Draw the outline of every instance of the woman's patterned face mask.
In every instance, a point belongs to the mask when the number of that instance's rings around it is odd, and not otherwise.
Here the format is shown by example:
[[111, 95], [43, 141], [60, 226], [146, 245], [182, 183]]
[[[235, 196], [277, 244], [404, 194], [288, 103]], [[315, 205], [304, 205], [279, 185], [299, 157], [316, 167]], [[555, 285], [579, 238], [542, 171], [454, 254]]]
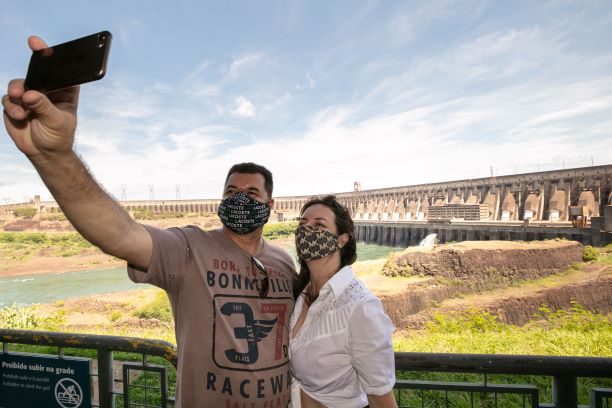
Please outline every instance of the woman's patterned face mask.
[[323, 230], [305, 224], [299, 226], [296, 230], [296, 248], [298, 257], [302, 260], [306, 262], [323, 258], [335, 252], [338, 248], [338, 236], [329, 231]]

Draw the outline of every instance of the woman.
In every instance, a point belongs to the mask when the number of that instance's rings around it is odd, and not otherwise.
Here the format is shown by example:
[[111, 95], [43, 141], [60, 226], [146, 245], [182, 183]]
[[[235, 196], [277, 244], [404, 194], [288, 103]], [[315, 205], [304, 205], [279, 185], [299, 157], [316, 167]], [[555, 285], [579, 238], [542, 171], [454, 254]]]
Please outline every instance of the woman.
[[300, 224], [296, 231], [296, 247], [301, 269], [293, 291], [296, 304], [291, 320], [290, 356], [293, 376], [292, 407], [333, 407], [360, 408], [397, 407], [392, 389], [395, 383], [394, 366], [394, 356], [391, 338], [393, 327], [378, 298], [371, 294], [363, 284], [355, 278], [350, 265], [356, 260], [356, 245], [353, 222], [346, 208], [336, 201], [334, 195], [310, 199], [301, 210]]

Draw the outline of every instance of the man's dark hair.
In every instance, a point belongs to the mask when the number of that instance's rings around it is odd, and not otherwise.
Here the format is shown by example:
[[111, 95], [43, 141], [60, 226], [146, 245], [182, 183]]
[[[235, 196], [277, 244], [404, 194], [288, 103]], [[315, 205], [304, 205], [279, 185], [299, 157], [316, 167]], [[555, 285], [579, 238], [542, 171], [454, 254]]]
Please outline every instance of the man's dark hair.
[[270, 199], [272, 198], [273, 186], [273, 180], [272, 173], [268, 169], [263, 166], [250, 162], [244, 163], [239, 163], [232, 166], [229, 171], [226, 178], [225, 183], [226, 184], [228, 179], [233, 173], [248, 174], [261, 174], [264, 178], [264, 186], [267, 193]]

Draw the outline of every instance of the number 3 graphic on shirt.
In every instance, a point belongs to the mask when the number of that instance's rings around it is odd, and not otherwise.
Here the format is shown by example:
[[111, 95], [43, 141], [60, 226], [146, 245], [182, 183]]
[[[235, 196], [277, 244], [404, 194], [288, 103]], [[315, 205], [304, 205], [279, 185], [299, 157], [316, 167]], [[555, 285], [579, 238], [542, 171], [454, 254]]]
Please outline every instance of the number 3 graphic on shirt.
[[220, 310], [222, 314], [229, 316], [236, 313], [243, 314], [246, 326], [234, 328], [234, 335], [236, 339], [245, 339], [248, 344], [248, 352], [244, 353], [238, 352], [234, 349], [225, 350], [226, 357], [233, 363], [248, 364], [252, 364], [256, 362], [259, 356], [257, 343], [267, 336], [276, 323], [278, 318], [271, 320], [254, 320], [252, 308], [247, 303], [229, 302], [223, 305]]

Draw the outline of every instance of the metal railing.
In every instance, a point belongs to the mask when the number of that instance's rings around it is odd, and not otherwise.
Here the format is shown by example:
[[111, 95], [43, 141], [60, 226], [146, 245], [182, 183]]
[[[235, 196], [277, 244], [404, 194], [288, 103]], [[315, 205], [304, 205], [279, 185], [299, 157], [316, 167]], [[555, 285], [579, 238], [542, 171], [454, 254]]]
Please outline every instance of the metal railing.
[[[449, 394], [466, 394], [465, 404], [460, 406], [481, 407], [505, 407], [501, 397], [505, 395], [518, 396], [518, 405], [523, 407], [578, 408], [578, 378], [612, 379], [612, 358], [463, 354], [411, 353], [395, 353], [395, 362], [398, 375], [395, 388], [399, 407], [454, 407]], [[96, 351], [97, 371], [90, 373], [93, 383], [97, 383], [98, 402], [91, 405], [103, 408], [114, 408], [116, 396], [122, 396], [124, 407], [166, 407], [175, 401], [168, 391], [167, 366], [176, 366], [177, 358], [175, 346], [165, 341], [124, 337], [5, 329], [0, 329], [1, 355], [15, 353], [10, 346], [14, 344], [57, 347], [57, 358], [65, 358], [64, 349], [87, 349]], [[521, 384], [497, 383], [491, 380], [497, 374], [543, 376], [552, 378], [552, 403], [540, 403], [540, 388], [531, 384]], [[462, 373], [480, 376], [481, 381], [474, 380], [453, 382], [446, 381], [415, 380], [416, 374], [439, 373]], [[142, 363], [120, 362], [122, 373], [122, 388], [116, 388], [113, 370], [114, 352], [123, 352], [142, 355]], [[593, 387], [590, 391], [590, 407], [611, 407], [612, 388]], [[135, 388], [144, 390], [145, 402], [133, 403], [130, 396]], [[158, 405], [149, 405], [146, 396], [148, 391], [160, 394]], [[143, 372], [144, 384], [132, 383], [131, 371]], [[157, 365], [148, 363], [148, 356], [162, 357], [168, 364]], [[426, 392], [439, 393], [442, 397], [430, 403], [425, 396]], [[147, 384], [148, 375], [155, 373], [160, 378], [153, 385]], [[416, 397], [409, 397], [406, 393], [415, 393]], [[485, 394], [486, 405], [481, 403]]]
[[[97, 383], [97, 400], [92, 403], [92, 407], [109, 408], [115, 408], [115, 396], [122, 396], [124, 407], [136, 406], [143, 407], [167, 407], [169, 403], [173, 403], [174, 399], [168, 395], [167, 369], [162, 365], [149, 364], [147, 357], [152, 356], [160, 357], [176, 368], [177, 360], [176, 348], [173, 344], [158, 340], [113, 336], [20, 330], [0, 329], [0, 342], [2, 342], [2, 354], [10, 354], [10, 344], [20, 344], [58, 347], [57, 354], [60, 359], [65, 356], [64, 349], [82, 349], [95, 350], [97, 354], [97, 371], [89, 373], [93, 384]], [[122, 375], [123, 389], [116, 389], [113, 370], [114, 352], [121, 352], [137, 354], [142, 356], [142, 364], [122, 363]], [[145, 383], [150, 373], [158, 373], [160, 378], [158, 392], [161, 396], [160, 405], [150, 405], [147, 400], [147, 391], [153, 388]], [[130, 388], [143, 388], [145, 392], [144, 403], [132, 404], [130, 400]], [[144, 372], [145, 385], [135, 385], [130, 382], [130, 370]]]
[[[412, 372], [436, 372], [478, 374], [482, 380], [478, 382], [423, 381], [419, 380], [398, 379], [395, 386], [398, 396], [399, 407], [425, 406], [424, 391], [437, 391], [441, 393], [442, 407], [450, 406], [448, 392], [468, 394], [466, 405], [472, 407], [481, 405], [474, 405], [475, 395], [487, 395], [488, 406], [505, 407], [499, 400], [501, 395], [512, 394], [520, 397], [517, 406], [525, 407], [570, 408], [578, 408], [578, 378], [612, 378], [612, 358], [543, 356], [473, 354], [408, 353], [395, 353], [396, 370]], [[542, 376], [552, 378], [552, 403], [540, 403], [540, 390], [536, 386], [529, 384], [500, 384], [491, 382], [491, 377], [500, 374], [522, 376]], [[590, 407], [612, 407], [609, 402], [612, 398], [612, 388], [593, 388], [590, 393]], [[420, 403], [416, 405], [402, 405], [402, 397], [405, 390], [413, 390], [420, 395]]]

